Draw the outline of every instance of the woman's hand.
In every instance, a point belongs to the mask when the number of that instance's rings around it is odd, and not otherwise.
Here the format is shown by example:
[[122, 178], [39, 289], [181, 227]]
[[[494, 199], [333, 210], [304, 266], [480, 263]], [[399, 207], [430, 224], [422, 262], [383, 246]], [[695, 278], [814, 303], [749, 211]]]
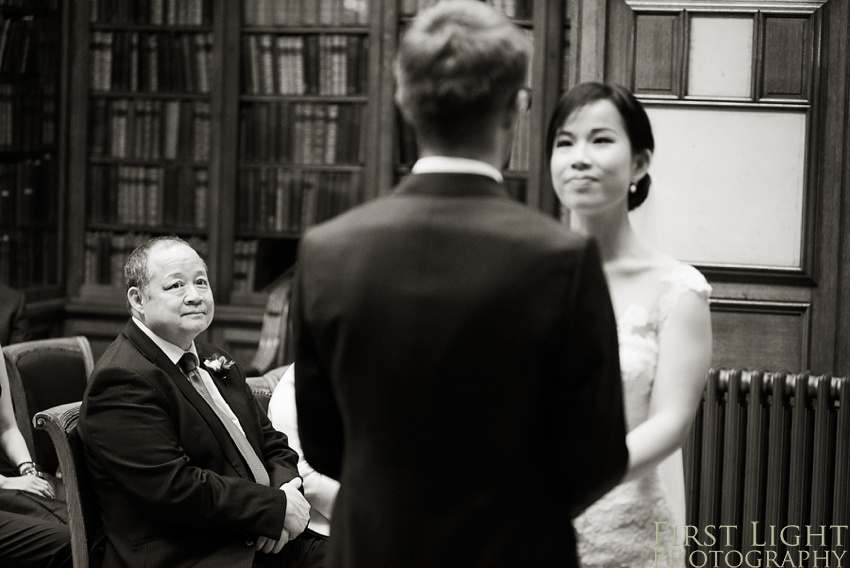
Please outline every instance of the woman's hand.
[[16, 477], [7, 477], [0, 482], [0, 486], [4, 489], [20, 490], [50, 498], [55, 498], [54, 490], [48, 481], [34, 475], [24, 475]]

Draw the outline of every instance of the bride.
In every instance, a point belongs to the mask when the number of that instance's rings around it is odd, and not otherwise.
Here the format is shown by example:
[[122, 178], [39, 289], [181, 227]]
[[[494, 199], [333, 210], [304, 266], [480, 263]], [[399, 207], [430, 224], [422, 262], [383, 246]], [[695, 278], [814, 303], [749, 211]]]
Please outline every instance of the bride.
[[[656, 522], [668, 522], [668, 527], [684, 525], [684, 479], [680, 449], [687, 436], [700, 401], [711, 357], [712, 343], [708, 299], [711, 289], [699, 271], [645, 244], [633, 230], [627, 213], [646, 200], [650, 184], [649, 168], [655, 146], [651, 126], [645, 110], [629, 91], [617, 85], [581, 83], [561, 98], [550, 121], [547, 142], [553, 186], [560, 201], [571, 213], [572, 228], [595, 238], [599, 244], [618, 326], [622, 380], [628, 432], [629, 465], [624, 481], [574, 520], [583, 567], [610, 567], [653, 566], [656, 543]], [[665, 542], [667, 549], [682, 543]]]

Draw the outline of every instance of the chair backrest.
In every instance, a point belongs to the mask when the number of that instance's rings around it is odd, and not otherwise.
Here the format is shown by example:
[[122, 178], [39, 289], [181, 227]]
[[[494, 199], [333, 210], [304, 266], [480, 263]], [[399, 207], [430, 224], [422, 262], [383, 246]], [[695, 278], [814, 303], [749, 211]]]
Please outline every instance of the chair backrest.
[[48, 436], [55, 448], [62, 474], [69, 517], [73, 563], [74, 568], [89, 568], [89, 545], [97, 525], [98, 519], [97, 505], [88, 474], [82, 442], [76, 429], [81, 402], [72, 402], [37, 412], [33, 420], [34, 426]]
[[271, 370], [260, 376], [248, 377], [246, 380], [262, 410], [267, 414], [270, 401], [274, 389], [280, 380], [286, 370], [290, 365], [288, 364]]
[[62, 404], [81, 401], [94, 365], [93, 357], [89, 341], [82, 336], [36, 340], [4, 346], [3, 352], [9, 377], [11, 395], [17, 423], [27, 443], [34, 460], [46, 471], [54, 473], [58, 465], [56, 453], [47, 435], [43, 432], [35, 431], [32, 426], [33, 415], [38, 412]]
[[292, 362], [293, 355], [290, 306], [294, 272], [293, 266], [274, 281], [269, 287], [271, 291], [266, 305], [258, 348], [253, 359], [248, 367], [251, 373], [261, 374], [280, 366]]

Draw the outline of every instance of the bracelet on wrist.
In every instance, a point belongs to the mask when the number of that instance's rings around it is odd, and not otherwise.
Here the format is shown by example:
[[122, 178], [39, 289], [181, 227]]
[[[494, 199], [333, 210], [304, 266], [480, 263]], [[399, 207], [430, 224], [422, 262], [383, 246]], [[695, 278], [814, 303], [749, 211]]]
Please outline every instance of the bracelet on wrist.
[[21, 462], [23, 463], [18, 464], [19, 475], [23, 476], [26, 475], [31, 475], [39, 477], [43, 477], [42, 471], [36, 463], [31, 461]]

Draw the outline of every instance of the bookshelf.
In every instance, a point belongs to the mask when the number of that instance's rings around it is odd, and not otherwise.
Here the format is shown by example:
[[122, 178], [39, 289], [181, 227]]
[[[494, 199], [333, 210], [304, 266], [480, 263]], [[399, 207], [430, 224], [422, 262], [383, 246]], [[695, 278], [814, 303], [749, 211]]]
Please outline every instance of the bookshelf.
[[299, 235], [307, 228], [364, 201], [365, 154], [370, 85], [369, 70], [371, 43], [369, 2], [340, 0], [301, 2], [289, 0], [247, 0], [242, 2], [240, 46], [240, 85], [238, 105], [238, 171], [231, 299], [234, 303], [249, 303], [294, 261]]
[[74, 267], [80, 295], [100, 299], [123, 297], [123, 264], [130, 251], [143, 241], [158, 234], [176, 234], [188, 240], [205, 257], [209, 258], [208, 237], [209, 187], [212, 140], [212, 100], [213, 0], [163, 0], [148, 2], [99, 0], [81, 4], [76, 18], [86, 26], [75, 30], [76, 42], [86, 56], [77, 58], [77, 90], [86, 94], [77, 104], [85, 118], [84, 135], [75, 146], [78, 176], [73, 177], [72, 195], [84, 196], [82, 250], [77, 252], [80, 264]]
[[62, 229], [61, 211], [63, 195], [59, 192], [62, 160], [60, 149], [63, 127], [60, 121], [63, 98], [62, 56], [66, 26], [60, 1], [0, 0], [0, 281], [25, 291], [30, 302], [60, 296]]
[[[422, 4], [408, 0], [82, 0], [73, 4], [68, 94], [67, 267], [65, 333], [82, 333], [92, 339], [96, 352], [118, 332], [126, 316], [123, 287], [117, 271], [131, 248], [147, 237], [171, 232], [194, 241], [207, 260], [217, 304], [211, 339], [247, 363], [256, 348], [269, 285], [295, 263], [298, 241], [305, 228], [388, 191], [415, 159], [415, 144], [406, 144], [393, 99], [392, 61], [400, 31]], [[560, 90], [566, 35], [564, 6], [543, 0], [492, 1], [500, 4], [532, 38], [536, 49], [529, 81], [534, 100], [506, 178], [518, 200], [554, 213], [543, 149], [542, 128]]]

